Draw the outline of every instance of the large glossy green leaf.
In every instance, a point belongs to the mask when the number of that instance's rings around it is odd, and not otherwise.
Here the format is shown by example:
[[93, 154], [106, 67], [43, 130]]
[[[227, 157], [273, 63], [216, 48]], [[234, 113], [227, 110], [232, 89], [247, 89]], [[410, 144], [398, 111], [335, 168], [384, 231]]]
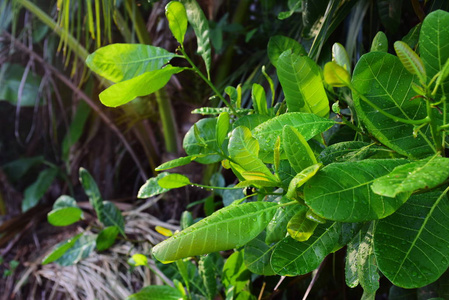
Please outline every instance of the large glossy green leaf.
[[[197, 155], [206, 154], [209, 156], [202, 157], [198, 157], [196, 161], [203, 164], [207, 164], [217, 162], [222, 160], [222, 156], [218, 155], [219, 151], [217, 144], [216, 130], [217, 122], [217, 118], [206, 118], [200, 120], [191, 127], [184, 137], [183, 146], [185, 150], [188, 155]], [[197, 129], [197, 134], [195, 134], [195, 126]]]
[[268, 43], [268, 48], [267, 50], [269, 59], [274, 66], [277, 67], [277, 62], [281, 54], [289, 49], [293, 53], [300, 55], [307, 55], [307, 53], [302, 45], [297, 41], [291, 38], [285, 36], [277, 35], [272, 37], [271, 37]]
[[275, 213], [278, 206], [276, 203], [264, 202], [255, 202], [238, 205], [234, 205], [228, 206], [220, 210], [155, 246], [152, 251], [154, 257], [159, 260], [166, 263], [182, 258], [235, 248], [245, 244], [257, 236], [267, 225]]
[[57, 263], [63, 266], [67, 266], [75, 264], [81, 260], [88, 257], [95, 247], [97, 235], [84, 235], [75, 241], [74, 245], [67, 250], [63, 255], [56, 260]]
[[37, 205], [39, 201], [44, 195], [47, 191], [54, 180], [59, 170], [55, 168], [48, 168], [39, 173], [38, 177], [35, 182], [26, 188], [24, 194], [24, 198], [22, 201], [22, 211], [24, 212]]
[[[291, 205], [283, 207], [279, 207], [276, 212], [273, 218], [269, 223], [266, 229], [266, 241], [265, 239], [266, 244], [270, 244], [279, 241], [285, 237], [287, 233], [287, 225], [290, 219], [299, 211], [303, 209], [303, 206], [299, 205]], [[286, 203], [292, 201], [284, 196], [280, 201], [280, 203]]]
[[418, 161], [396, 167], [392, 172], [375, 180], [372, 185], [372, 190], [377, 194], [390, 197], [394, 197], [401, 192], [413, 192], [420, 189], [430, 189], [441, 183], [449, 177], [449, 159], [447, 158], [434, 156], [433, 158]]
[[211, 63], [211, 54], [209, 22], [208, 21], [197, 1], [193, 0], [181, 0], [181, 3], [185, 5], [188, 20], [194, 31], [196, 35], [197, 39], [197, 51], [202, 57], [205, 63], [206, 69], [209, 75]]
[[433, 192], [413, 196], [394, 214], [389, 217], [379, 221], [374, 231], [374, 249], [379, 268], [384, 275], [395, 285], [406, 288], [412, 288], [424, 286], [437, 280], [449, 266], [449, 228], [448, 224], [449, 214], [449, 202], [445, 193]]
[[86, 58], [86, 65], [93, 71], [103, 77], [115, 83], [128, 80], [147, 72], [160, 69], [172, 59], [176, 55], [162, 48], [141, 44], [113, 44], [100, 48]]
[[290, 237], [287, 237], [280, 241], [273, 253], [271, 261], [273, 269], [277, 274], [287, 276], [293, 276], [305, 274], [310, 272], [317, 268], [325, 257], [329, 254], [338, 243], [340, 233], [339, 233], [341, 225], [333, 221], [332, 223], [322, 224], [317, 227], [313, 235], [306, 242], [299, 242]]
[[156, 300], [181, 300], [185, 298], [181, 292], [177, 289], [173, 287], [166, 285], [150, 285], [152, 286], [147, 286], [143, 288], [138, 292], [127, 297], [126, 300], [149, 300], [147, 299]]
[[165, 12], [167, 19], [169, 23], [169, 27], [173, 35], [178, 42], [182, 45], [184, 41], [184, 37], [187, 30], [188, 21], [186, 12], [185, 8], [183, 4], [177, 1], [172, 1], [165, 6]]
[[400, 159], [382, 160], [368, 160], [354, 162], [334, 163], [327, 166], [322, 169], [306, 183], [304, 190], [304, 197], [305, 201], [313, 210], [316, 214], [327, 219], [345, 222], [358, 222], [378, 219], [383, 218], [391, 214], [404, 203], [408, 199], [406, 195], [401, 194], [394, 198], [386, 197], [375, 194], [371, 189], [370, 186], [375, 179], [385, 175], [392, 171], [396, 167], [409, 161]]
[[[382, 109], [390, 114], [406, 119], [420, 119], [427, 116], [425, 103], [418, 100], [408, 101], [417, 94], [412, 90], [412, 83], [418, 80], [404, 68], [398, 58], [387, 53], [377, 52], [372, 52], [362, 56], [355, 68], [353, 76], [352, 83], [356, 89], [368, 99]], [[390, 118], [382, 114], [377, 111], [354, 94], [354, 101], [356, 110], [359, 117], [365, 124], [368, 129], [380, 142], [403, 155], [414, 157], [422, 157], [434, 152], [434, 148], [425, 141], [431, 138], [429, 126], [425, 126], [420, 129], [416, 138], [411, 135], [414, 129], [413, 125], [394, 121]]]
[[171, 173], [165, 172], [158, 174], [158, 176], [148, 179], [146, 183], [139, 189], [137, 197], [140, 198], [146, 198], [153, 197], [157, 195], [161, 194], [170, 190], [171, 189], [162, 188], [158, 183], [159, 180], [164, 177], [170, 174]]
[[[258, 172], [264, 175], [267, 179], [271, 179], [271, 181], [276, 181], [276, 179], [272, 174], [268, 168], [262, 161], [258, 156], [259, 152], [259, 142], [252, 136], [251, 131], [247, 128], [242, 126], [234, 129], [231, 133], [228, 148], [229, 154], [231, 159], [241, 167], [243, 171]], [[253, 180], [250, 178], [242, 174], [243, 177], [248, 180]]]
[[290, 51], [286, 51], [279, 56], [277, 64], [277, 73], [284, 92], [286, 104], [290, 112], [303, 112], [312, 113], [322, 117], [327, 117], [329, 113], [329, 102], [323, 85], [319, 67], [313, 60], [305, 56], [298, 55]]
[[[282, 135], [283, 126], [288, 125], [293, 127], [303, 136], [306, 141], [330, 128], [336, 122], [308, 113], [294, 112], [292, 113], [286, 113], [262, 123], [252, 130], [254, 137], [259, 141], [260, 147], [260, 151], [259, 156], [264, 162], [271, 163], [273, 162], [273, 151], [277, 137]], [[281, 159], [287, 158], [281, 148]]]
[[[440, 71], [449, 58], [449, 13], [441, 10], [438, 10], [431, 13], [424, 19], [419, 36], [419, 44], [420, 56], [423, 62], [429, 78], [431, 78]], [[449, 93], [449, 81], [447, 79], [443, 88], [445, 93]]]
[[256, 274], [268, 276], [275, 275], [275, 273], [271, 266], [270, 259], [273, 251], [276, 245], [269, 245], [265, 243], [266, 237], [266, 232], [264, 231], [248, 243], [246, 245], [244, 251], [244, 261], [246, 266], [251, 272]]
[[164, 68], [146, 72], [136, 77], [115, 84], [100, 93], [99, 97], [101, 102], [105, 105], [111, 107], [116, 107], [125, 104], [139, 96], [145, 96], [151, 94], [165, 86], [173, 75], [183, 71], [185, 68], [171, 66], [167, 64]]
[[298, 173], [310, 166], [317, 163], [315, 156], [312, 150], [303, 136], [299, 133], [297, 129], [289, 125], [287, 125], [283, 128], [282, 137], [283, 148], [290, 163], [293, 169]]

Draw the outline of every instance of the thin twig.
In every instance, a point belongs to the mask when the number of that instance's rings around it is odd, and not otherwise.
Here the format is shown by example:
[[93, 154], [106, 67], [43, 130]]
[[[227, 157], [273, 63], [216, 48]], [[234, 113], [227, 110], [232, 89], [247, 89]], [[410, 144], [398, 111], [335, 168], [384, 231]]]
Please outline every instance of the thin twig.
[[148, 177], [146, 173], [137, 156], [124, 136], [120, 131], [104, 112], [102, 112], [100, 108], [81, 90], [77, 86], [71, 82], [71, 80], [54, 67], [49, 64], [40, 56], [34, 52], [30, 51], [25, 45], [15, 39], [13, 39], [11, 35], [4, 30], [3, 35], [12, 42], [13, 42], [16, 47], [29, 55], [34, 59], [41, 64], [57, 77], [61, 81], [67, 86], [77, 95], [89, 105], [99, 116], [106, 124], [117, 136], [122, 142], [136, 164], [140, 172], [141, 177], [145, 181]]
[[313, 276], [313, 277], [302, 299], [302, 300], [306, 300], [310, 292], [318, 278], [321, 271], [326, 262], [327, 258], [327, 256], [321, 263], [316, 272]]

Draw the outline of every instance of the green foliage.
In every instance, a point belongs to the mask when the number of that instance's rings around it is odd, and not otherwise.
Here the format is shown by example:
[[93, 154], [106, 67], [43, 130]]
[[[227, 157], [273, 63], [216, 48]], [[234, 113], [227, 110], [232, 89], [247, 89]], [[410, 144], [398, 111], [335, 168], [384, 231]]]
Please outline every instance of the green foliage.
[[[448, 44], [449, 13], [441, 11], [432, 12], [424, 20], [419, 33], [419, 55], [405, 42], [395, 42], [396, 56], [388, 53], [388, 41], [385, 34], [378, 33], [371, 45], [371, 52], [361, 55], [351, 75], [353, 54], [338, 43], [332, 47], [332, 62], [317, 64], [316, 60], [327, 37], [326, 31], [335, 29], [338, 21], [328, 16], [351, 8], [355, 1], [340, 9], [334, 1], [302, 1], [303, 35], [311, 35], [324, 20], [308, 57], [302, 46], [293, 39], [281, 36], [272, 37], [268, 44], [268, 56], [275, 68], [284, 100], [270, 108], [264, 86], [258, 83], [226, 88], [227, 100], [210, 81], [211, 56], [209, 38], [209, 25], [196, 0], [169, 3], [167, 13], [172, 33], [180, 44], [178, 49], [193, 71], [206, 82], [226, 108], [200, 108], [194, 112], [209, 116], [195, 123], [186, 134], [183, 143], [187, 156], [162, 164], [157, 170], [161, 171], [185, 165], [193, 161], [205, 164], [221, 163], [223, 167], [233, 172], [238, 182], [228, 188], [224, 181], [207, 186], [193, 182], [184, 175], [164, 172], [146, 182], [139, 191], [139, 198], [155, 196], [173, 189], [190, 185], [215, 190], [204, 201], [206, 217], [193, 224], [191, 216], [182, 221], [182, 230], [152, 248], [152, 257], [164, 263], [176, 262], [179, 276], [174, 283], [178, 290], [168, 287], [163, 291], [185, 298], [196, 288], [209, 300], [216, 296], [217, 263], [211, 258], [200, 257], [198, 267], [185, 258], [227, 250], [237, 249], [224, 263], [221, 278], [227, 299], [250, 298], [249, 284], [252, 274], [294, 276], [308, 273], [319, 267], [327, 255], [347, 246], [346, 282], [351, 288], [360, 284], [364, 291], [363, 299], [374, 298], [379, 286], [379, 279], [382, 273], [394, 284], [406, 288], [417, 288], [436, 281], [449, 266], [447, 235], [447, 195], [448, 161], [446, 157], [447, 113]], [[155, 69], [145, 70], [107, 89], [99, 98], [115, 106], [155, 91], [165, 85], [171, 76], [187, 68], [158, 65]], [[84, 186], [103, 225], [122, 229], [119, 211], [101, 200], [98, 191], [86, 176]], [[185, 52], [186, 17], [196, 34], [199, 53], [207, 66], [205, 76]], [[379, 10], [389, 9], [395, 14], [400, 14], [400, 7], [385, 1], [377, 1]], [[213, 213], [214, 199], [218, 195], [223, 198], [224, 207]], [[252, 100], [252, 105], [242, 109], [242, 96], [246, 92]], [[395, 31], [396, 25], [390, 15], [380, 20]], [[72, 246], [78, 257], [83, 256], [79, 244]], [[194, 285], [193, 274], [200, 274], [201, 283]], [[289, 5], [290, 12], [298, 11], [298, 2]], [[277, 91], [271, 78], [268, 83], [273, 94]], [[334, 114], [330, 113], [330, 101], [339, 99], [333, 106]], [[175, 290], [184, 291], [184, 283], [187, 294], [176, 294]], [[248, 196], [239, 198], [243, 187]], [[357, 15], [361, 14], [362, 6], [357, 6]], [[342, 131], [352, 131], [346, 137]], [[137, 295], [153, 288], [147, 287]]]

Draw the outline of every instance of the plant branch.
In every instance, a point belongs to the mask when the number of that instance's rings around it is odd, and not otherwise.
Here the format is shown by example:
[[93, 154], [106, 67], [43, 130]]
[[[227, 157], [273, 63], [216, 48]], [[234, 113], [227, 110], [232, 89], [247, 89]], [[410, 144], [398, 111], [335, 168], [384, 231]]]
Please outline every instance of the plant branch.
[[222, 95], [216, 88], [209, 79], [206, 78], [204, 74], [200, 71], [187, 54], [183, 48], [184, 47], [180, 47], [180, 51], [181, 51], [184, 57], [189, 63], [192, 67], [195, 72], [205, 81], [221, 101], [231, 110], [234, 115], [237, 115], [237, 112], [234, 107], [230, 105], [230, 104]]

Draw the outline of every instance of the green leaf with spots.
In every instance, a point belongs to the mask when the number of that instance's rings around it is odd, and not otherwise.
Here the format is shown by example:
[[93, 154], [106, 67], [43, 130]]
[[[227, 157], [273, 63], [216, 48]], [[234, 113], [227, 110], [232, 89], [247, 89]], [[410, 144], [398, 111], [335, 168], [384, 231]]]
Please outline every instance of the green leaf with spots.
[[424, 286], [433, 282], [441, 276], [447, 269], [449, 265], [449, 242], [447, 238], [449, 234], [449, 227], [447, 223], [449, 216], [449, 202], [445, 193], [433, 192], [412, 196], [394, 215], [378, 221], [374, 234], [374, 251], [379, 269], [392, 283], [400, 287], [409, 288], [415, 288]]
[[210, 72], [211, 60], [211, 56], [210, 35], [209, 22], [203, 12], [199, 4], [194, 0], [181, 0], [181, 3], [184, 4], [187, 14], [187, 18], [194, 31], [197, 38], [197, 51], [202, 57], [205, 63], [207, 74], [211, 73]]
[[375, 180], [372, 185], [372, 190], [377, 194], [389, 197], [394, 197], [400, 193], [407, 192], [411, 193], [420, 189], [431, 189], [443, 182], [449, 177], [449, 158], [433, 156], [432, 158], [418, 161], [396, 167], [392, 172]]
[[235, 248], [242, 246], [257, 236], [268, 224], [275, 213], [278, 206], [276, 203], [264, 202], [253, 202], [239, 205], [234, 205], [228, 206], [218, 211], [196, 223], [159, 244], [154, 247], [152, 251], [154, 257], [162, 262], [166, 263], [174, 261], [182, 258]]
[[298, 55], [290, 51], [286, 51], [279, 56], [277, 64], [277, 72], [285, 97], [289, 112], [301, 112], [312, 113], [321, 117], [327, 117], [330, 111], [329, 102], [323, 84], [320, 70], [316, 63], [311, 59], [305, 56]]
[[45, 257], [42, 262], [43, 265], [50, 263], [57, 260], [58, 259], [66, 253], [69, 249], [73, 247], [78, 239], [84, 234], [81, 233], [65, 241], [58, 244], [54, 247], [52, 252]]
[[374, 180], [389, 173], [396, 167], [404, 164], [409, 161], [401, 159], [380, 159], [372, 160], [368, 159], [363, 161], [353, 162], [335, 163], [328, 165], [316, 173], [306, 184], [304, 190], [304, 199], [307, 205], [312, 208], [316, 214], [327, 219], [332, 220], [346, 222], [359, 222], [373, 220], [383, 218], [390, 215], [400, 207], [407, 199], [407, 195], [400, 194], [394, 198], [377, 195], [369, 188]]
[[198, 263], [198, 271], [200, 275], [204, 285], [207, 295], [207, 299], [213, 299], [217, 293], [217, 287], [216, 268], [215, 263], [212, 255], [201, 256], [201, 257]]
[[87, 258], [95, 248], [97, 235], [84, 235], [75, 241], [72, 247], [71, 247], [60, 257], [55, 261], [62, 266], [68, 266], [73, 265], [77, 263], [81, 260]]

